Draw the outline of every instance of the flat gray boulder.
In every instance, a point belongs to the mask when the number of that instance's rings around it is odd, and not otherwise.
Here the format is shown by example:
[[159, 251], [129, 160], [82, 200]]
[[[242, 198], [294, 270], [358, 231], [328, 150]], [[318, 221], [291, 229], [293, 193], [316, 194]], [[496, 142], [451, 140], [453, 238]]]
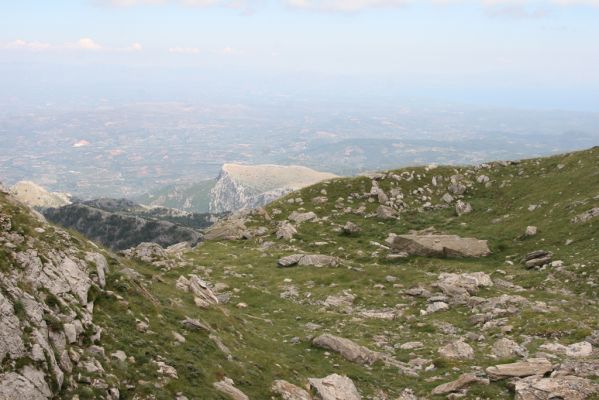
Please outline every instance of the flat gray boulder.
[[310, 386], [315, 390], [321, 400], [361, 400], [361, 397], [354, 384], [350, 378], [336, 374], [333, 374], [321, 379], [313, 378], [309, 379]]
[[550, 361], [545, 358], [531, 358], [526, 360], [508, 364], [504, 364], [488, 367], [486, 370], [487, 374], [491, 379], [496, 380], [508, 378], [533, 376], [534, 375], [542, 376], [554, 369]]
[[370, 365], [379, 360], [382, 359], [382, 354], [371, 350], [348, 339], [328, 334], [324, 334], [313, 339], [312, 344], [317, 347], [329, 350], [336, 352], [349, 361], [364, 364]]
[[426, 235], [414, 234], [408, 234], [406, 235], [391, 235], [387, 240], [391, 248], [394, 253], [406, 253], [409, 255], [413, 255], [429, 257], [450, 257], [454, 258], [463, 257], [482, 257], [487, 256], [491, 253], [486, 240], [481, 240], [474, 238], [465, 238], [455, 235], [425, 234]]
[[326, 267], [337, 267], [340, 263], [340, 259], [336, 257], [332, 256], [316, 254], [295, 254], [288, 256], [284, 257], [278, 260], [278, 266], [281, 267], [305, 266]]

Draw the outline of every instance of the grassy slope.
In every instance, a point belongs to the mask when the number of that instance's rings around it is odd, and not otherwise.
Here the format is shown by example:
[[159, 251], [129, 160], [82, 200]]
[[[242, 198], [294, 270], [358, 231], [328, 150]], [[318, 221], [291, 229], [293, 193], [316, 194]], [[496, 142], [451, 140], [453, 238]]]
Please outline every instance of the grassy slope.
[[[301, 224], [296, 241], [292, 245], [264, 237], [277, 243], [267, 251], [258, 251], [260, 239], [231, 242], [207, 242], [188, 255], [188, 265], [165, 273], [149, 265], [130, 265], [145, 276], [138, 284], [125, 278], [116, 265], [109, 278], [109, 287], [126, 298], [126, 303], [103, 295], [96, 304], [95, 318], [107, 327], [103, 342], [108, 354], [120, 348], [137, 359], [135, 365], [113, 363], [106, 367], [119, 376], [122, 398], [153, 394], [158, 399], [171, 399], [177, 391], [196, 399], [221, 399], [210, 384], [226, 374], [253, 399], [269, 398], [269, 388], [273, 379], [281, 378], [303, 385], [308, 377], [320, 377], [337, 371], [352, 378], [364, 396], [371, 396], [380, 388], [392, 397], [408, 386], [427, 397], [431, 388], [477, 366], [484, 367], [498, 362], [488, 356], [491, 344], [500, 336], [498, 328], [486, 331], [484, 342], [468, 342], [475, 348], [476, 360], [454, 363], [437, 360], [436, 349], [448, 339], [436, 328], [437, 321], [447, 321], [466, 332], [479, 332], [469, 321], [470, 311], [464, 306], [421, 317], [419, 311], [426, 307], [425, 300], [404, 296], [384, 278], [392, 274], [404, 288], [433, 283], [440, 272], [484, 271], [495, 277], [504, 277], [499, 268], [512, 278], [512, 282], [528, 290], [520, 295], [556, 306], [556, 311], [543, 314], [526, 309], [508, 319], [514, 330], [511, 337], [520, 342], [531, 336], [528, 348], [532, 354], [542, 342], [554, 337], [564, 344], [579, 341], [599, 326], [598, 289], [588, 284], [589, 278], [597, 281], [599, 265], [599, 221], [578, 225], [570, 224], [570, 218], [599, 204], [599, 148], [479, 172], [491, 176], [492, 187], [476, 184], [465, 195], [476, 211], [458, 218], [451, 209], [404, 213], [399, 221], [385, 221], [337, 212], [334, 201], [353, 192], [363, 193], [370, 190], [370, 178], [340, 179], [306, 188], [270, 205], [267, 210], [280, 209], [279, 221], [299, 206], [286, 203], [287, 198], [302, 197], [305, 201], [303, 208], [331, 218], [326, 221]], [[389, 232], [400, 233], [431, 226], [445, 232], [488, 239], [494, 255], [481, 260], [460, 260], [411, 258], [389, 262], [369, 241], [383, 242]], [[418, 339], [426, 345], [413, 353], [436, 361], [437, 371], [422, 372], [419, 379], [399, 376], [396, 370], [378, 365], [369, 368], [353, 364], [309, 345], [309, 336], [326, 331], [349, 338], [376, 350], [376, 341], [392, 345]], [[206, 310], [197, 309], [190, 294], [181, 293], [174, 286], [178, 276], [196, 271], [214, 283], [223, 282], [238, 290], [229, 304]], [[394, 321], [380, 321], [324, 310], [315, 302], [348, 289], [358, 296], [355, 305], [373, 309], [404, 304], [405, 315]], [[345, 264], [338, 268], [276, 268], [276, 259], [299, 250], [341, 256]], [[564, 272], [525, 270], [518, 262], [522, 255], [539, 248], [550, 250], [567, 265]], [[235, 355], [229, 362], [204, 332], [186, 332], [178, 323], [185, 315], [208, 322]], [[427, 175], [420, 180], [398, 183], [406, 194], [430, 181], [432, 175], [454, 175], [454, 168], [441, 167], [427, 173], [423, 168], [402, 169]], [[467, 398], [512, 398], [503, 383], [471, 388]], [[179, 372], [179, 379], [159, 384], [155, 366], [149, 361], [160, 354]], [[355, 237], [342, 236], [332, 229], [348, 220], [359, 224], [364, 231]], [[279, 298], [289, 278], [300, 291], [299, 302]], [[152, 334], [135, 331], [135, 318], [148, 317]], [[327, 190], [329, 203], [315, 207], [309, 200]], [[540, 233], [532, 238], [520, 239], [527, 225], [537, 225]], [[479, 292], [482, 298], [512, 292], [495, 287]], [[176, 345], [171, 338], [172, 329], [185, 334], [187, 343]], [[411, 358], [408, 351], [396, 350], [394, 355], [405, 362]], [[315, 333], [303, 327], [308, 322], [320, 324], [323, 328]], [[249, 304], [245, 310], [234, 307], [240, 301]], [[92, 398], [90, 391], [81, 390], [81, 398]], [[542, 204], [538, 210], [528, 211], [529, 204]], [[289, 341], [296, 335], [302, 339], [298, 345]], [[373, 212], [378, 204], [363, 202]], [[385, 180], [380, 186], [387, 190], [392, 182]], [[501, 223], [491, 223], [494, 219], [508, 215]], [[438, 204], [441, 193], [433, 196], [433, 203]], [[329, 242], [323, 246], [315, 245], [316, 240]], [[515, 265], [507, 265], [506, 259], [514, 259]], [[356, 200], [351, 206], [357, 208], [362, 201]], [[566, 239], [574, 240], [570, 246], [565, 245]], [[256, 227], [267, 223], [255, 220]]]

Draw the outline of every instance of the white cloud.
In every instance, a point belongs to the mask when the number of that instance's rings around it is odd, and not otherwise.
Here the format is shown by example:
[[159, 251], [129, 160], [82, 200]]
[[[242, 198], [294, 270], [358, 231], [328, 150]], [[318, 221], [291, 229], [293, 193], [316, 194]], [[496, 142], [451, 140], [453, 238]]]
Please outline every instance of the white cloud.
[[169, 53], [182, 54], [197, 54], [201, 53], [199, 48], [191, 47], [173, 47], [168, 49]]
[[404, 6], [411, 3], [411, 0], [287, 0], [287, 4], [295, 8], [330, 11], [346, 11], [344, 12], [358, 11], [369, 8], [392, 7]]
[[3, 48], [8, 49], [17, 49], [32, 50], [37, 51], [50, 49], [52, 46], [47, 43], [36, 41], [29, 41], [18, 39], [3, 46]]
[[137, 52], [142, 50], [143, 48], [141, 44], [136, 42], [127, 47], [121, 48], [104, 47], [92, 39], [87, 37], [84, 37], [72, 42], [57, 44], [35, 41], [29, 41], [18, 39], [4, 45], [0, 44], [0, 49], [10, 50], [33, 51], [62, 51], [67, 50], [74, 51], [124, 51]]
[[102, 49], [102, 46], [97, 43], [93, 40], [89, 38], [82, 38], [77, 41], [77, 42], [66, 46], [71, 47], [76, 49], [89, 50], [98, 50]]

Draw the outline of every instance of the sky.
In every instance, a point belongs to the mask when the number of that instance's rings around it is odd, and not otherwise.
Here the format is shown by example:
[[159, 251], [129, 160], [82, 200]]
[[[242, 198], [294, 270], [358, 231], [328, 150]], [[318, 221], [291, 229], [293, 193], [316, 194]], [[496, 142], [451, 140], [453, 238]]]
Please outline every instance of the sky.
[[0, 86], [0, 104], [28, 102], [74, 102], [93, 99], [152, 101], [188, 100], [203, 96], [221, 97], [225, 101], [243, 97], [266, 98], [277, 96], [331, 97], [340, 99], [375, 98], [392, 102], [407, 96], [488, 106], [599, 111], [599, 0], [154, 0], [21, 0], [0, 2]]

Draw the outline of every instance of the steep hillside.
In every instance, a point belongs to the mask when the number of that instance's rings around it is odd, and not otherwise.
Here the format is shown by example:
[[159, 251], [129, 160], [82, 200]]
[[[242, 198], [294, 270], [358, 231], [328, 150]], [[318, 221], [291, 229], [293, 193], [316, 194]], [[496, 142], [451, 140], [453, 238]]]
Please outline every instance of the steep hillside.
[[187, 242], [195, 246], [202, 236], [199, 230], [210, 226], [213, 222], [213, 216], [206, 214], [195, 214], [163, 208], [147, 208], [127, 200], [105, 199], [100, 199], [68, 205], [58, 208], [50, 208], [43, 211], [46, 218], [55, 223], [67, 228], [76, 230], [90, 239], [114, 250], [121, 250], [136, 246], [143, 242], [153, 242], [165, 247], [171, 245], [182, 242]]
[[135, 199], [137, 202], [151, 206], [156, 206], [177, 209], [197, 213], [205, 213], [209, 212], [210, 202], [210, 192], [216, 183], [216, 178], [192, 184], [171, 185], [136, 198]]
[[[262, 209], [245, 212], [213, 226], [198, 249], [169, 253], [146, 247], [129, 255], [146, 260], [124, 259], [102, 252], [108, 260], [105, 291], [94, 289], [93, 323], [103, 329], [96, 347], [80, 352], [98, 362], [104, 372], [56, 392], [65, 399], [76, 393], [80, 399], [108, 398], [108, 391], [116, 388], [121, 399], [384, 399], [401, 400], [442, 398], [546, 400], [553, 399], [596, 399], [599, 391], [599, 246], [599, 147], [587, 151], [514, 163], [494, 163], [473, 167], [427, 167], [409, 168], [365, 177], [334, 179], [295, 191]], [[11, 218], [10, 231], [37, 228], [30, 219], [20, 219], [2, 209]], [[4, 271], [24, 280], [16, 256], [5, 256]], [[25, 370], [20, 363], [5, 358], [1, 378], [6, 387], [8, 374]], [[36, 246], [54, 246], [55, 228], [42, 225], [47, 233]], [[83, 255], [88, 245], [83, 241], [72, 248]], [[75, 372], [90, 364], [73, 361]]]
[[10, 188], [10, 192], [16, 199], [32, 207], [42, 208], [55, 207], [60, 207], [71, 203], [71, 199], [68, 194], [64, 193], [49, 192], [44, 188], [30, 181], [20, 181]]

